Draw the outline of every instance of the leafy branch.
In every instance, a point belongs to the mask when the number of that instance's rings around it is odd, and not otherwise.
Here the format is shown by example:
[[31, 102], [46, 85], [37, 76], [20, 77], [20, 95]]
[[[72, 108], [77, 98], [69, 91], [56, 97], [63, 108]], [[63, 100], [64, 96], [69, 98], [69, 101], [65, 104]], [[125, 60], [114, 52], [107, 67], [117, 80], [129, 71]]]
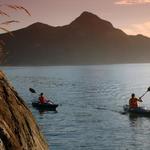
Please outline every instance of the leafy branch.
[[[1, 26], [5, 25], [9, 25], [13, 23], [17, 23], [21, 22], [18, 20], [14, 20], [10, 12], [10, 10], [21, 11], [22, 11], [29, 16], [31, 16], [30, 12], [25, 8], [22, 6], [18, 5], [4, 4], [5, 5], [0, 5], [0, 17], [3, 18], [5, 17], [8, 18], [6, 21], [1, 21], [0, 24], [0, 29], [1, 31], [9, 34], [9, 36], [14, 37], [13, 33], [6, 28]], [[7, 50], [4, 48], [5, 44], [6, 43], [2, 40], [0, 40], [0, 64], [4, 62], [5, 59], [8, 54]]]

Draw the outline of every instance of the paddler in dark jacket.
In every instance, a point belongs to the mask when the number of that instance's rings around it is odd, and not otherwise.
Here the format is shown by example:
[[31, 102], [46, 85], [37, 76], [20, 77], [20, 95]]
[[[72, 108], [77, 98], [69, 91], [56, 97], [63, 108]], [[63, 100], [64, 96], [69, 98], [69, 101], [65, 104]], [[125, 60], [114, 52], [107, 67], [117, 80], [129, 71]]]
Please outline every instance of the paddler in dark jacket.
[[132, 109], [138, 108], [138, 102], [142, 102], [142, 101], [139, 97], [139, 99], [135, 97], [135, 94], [133, 93], [132, 92], [131, 97], [129, 101], [129, 107]]

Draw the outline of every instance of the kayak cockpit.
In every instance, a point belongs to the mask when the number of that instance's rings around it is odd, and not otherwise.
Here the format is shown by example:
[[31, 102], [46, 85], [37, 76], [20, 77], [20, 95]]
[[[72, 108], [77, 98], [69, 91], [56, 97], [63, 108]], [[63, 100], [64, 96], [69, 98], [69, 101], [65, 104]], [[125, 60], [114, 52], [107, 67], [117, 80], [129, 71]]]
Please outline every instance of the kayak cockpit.
[[125, 113], [133, 114], [146, 116], [150, 116], [150, 109], [148, 109], [145, 107], [144, 107], [130, 108], [129, 105], [124, 105], [123, 108]]
[[38, 102], [32, 102], [32, 106], [40, 110], [47, 110], [52, 111], [56, 111], [56, 109], [58, 106], [58, 104], [53, 104], [55, 103], [51, 104], [53, 103], [46, 103], [42, 104]]

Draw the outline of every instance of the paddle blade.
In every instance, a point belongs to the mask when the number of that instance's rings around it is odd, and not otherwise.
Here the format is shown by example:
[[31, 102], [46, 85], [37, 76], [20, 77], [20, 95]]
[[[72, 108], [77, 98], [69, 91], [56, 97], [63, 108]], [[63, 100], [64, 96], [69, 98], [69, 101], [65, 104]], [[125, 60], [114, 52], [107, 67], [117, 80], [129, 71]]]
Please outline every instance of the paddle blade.
[[148, 87], [147, 91], [150, 91], [150, 87]]
[[32, 93], [36, 93], [36, 91], [34, 89], [30, 88], [29, 87], [29, 91]]

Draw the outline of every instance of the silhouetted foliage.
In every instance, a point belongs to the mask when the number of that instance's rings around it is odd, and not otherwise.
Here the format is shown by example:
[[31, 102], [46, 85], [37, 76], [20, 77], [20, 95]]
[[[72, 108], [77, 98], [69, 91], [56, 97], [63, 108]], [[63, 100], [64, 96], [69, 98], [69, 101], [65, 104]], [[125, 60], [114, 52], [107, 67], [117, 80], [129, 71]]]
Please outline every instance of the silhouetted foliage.
[[[21, 22], [18, 20], [14, 20], [11, 14], [11, 11], [10, 10], [12, 9], [16, 11], [24, 11], [27, 15], [31, 16], [30, 12], [25, 8], [22, 6], [18, 5], [4, 4], [0, 4], [0, 16], [2, 21], [0, 21], [0, 30], [3, 32], [9, 33], [9, 36], [14, 37], [13, 33], [7, 29], [7, 26], [6, 28], [1, 26], [5, 25], [9, 25], [13, 23], [17, 23]], [[5, 42], [2, 40], [0, 40], [0, 63], [4, 61], [6, 56], [7, 56], [8, 52], [4, 47], [5, 47]], [[4, 18], [9, 18], [5, 21], [3, 21]]]

